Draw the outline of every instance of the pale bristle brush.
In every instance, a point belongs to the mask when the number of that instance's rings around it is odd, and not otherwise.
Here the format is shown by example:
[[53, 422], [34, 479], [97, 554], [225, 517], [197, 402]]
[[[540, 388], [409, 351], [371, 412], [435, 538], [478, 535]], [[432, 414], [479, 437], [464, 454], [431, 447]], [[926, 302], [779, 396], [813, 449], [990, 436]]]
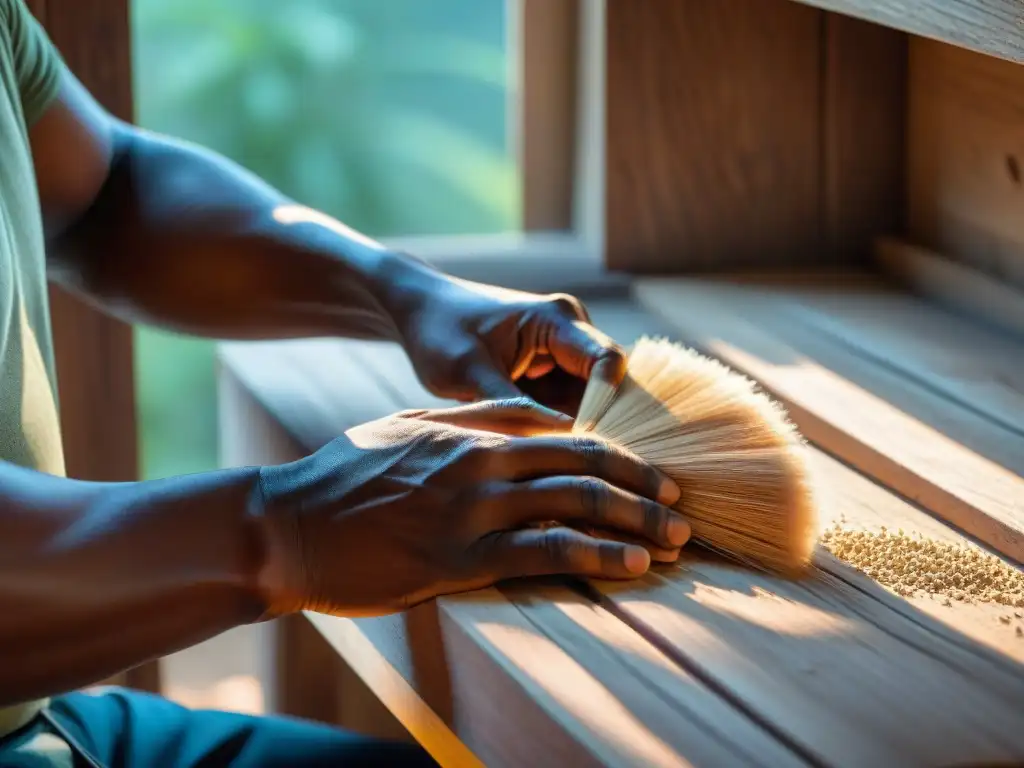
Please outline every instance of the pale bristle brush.
[[787, 574], [798, 574], [810, 563], [817, 532], [815, 499], [807, 463], [805, 441], [789, 420], [784, 409], [746, 377], [692, 349], [664, 339], [641, 338], [629, 353], [626, 377], [617, 388], [595, 379], [587, 384], [573, 431], [594, 434], [635, 453], [677, 482], [682, 494], [676, 507], [691, 523], [693, 540], [721, 554], [757, 568]]

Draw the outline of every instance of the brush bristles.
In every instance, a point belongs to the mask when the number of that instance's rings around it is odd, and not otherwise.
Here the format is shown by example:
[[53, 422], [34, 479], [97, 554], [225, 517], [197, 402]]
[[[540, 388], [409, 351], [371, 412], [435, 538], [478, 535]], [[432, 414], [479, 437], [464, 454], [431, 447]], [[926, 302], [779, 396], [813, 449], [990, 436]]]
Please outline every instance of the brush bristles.
[[806, 464], [804, 442], [781, 407], [744, 376], [695, 351], [663, 339], [642, 338], [630, 353], [626, 379], [616, 388], [594, 380], [587, 387], [576, 422], [575, 431], [593, 433], [631, 451], [669, 475], [683, 492], [677, 509], [691, 521], [694, 540], [745, 563], [780, 572], [800, 572], [810, 561], [816, 535], [815, 504]]

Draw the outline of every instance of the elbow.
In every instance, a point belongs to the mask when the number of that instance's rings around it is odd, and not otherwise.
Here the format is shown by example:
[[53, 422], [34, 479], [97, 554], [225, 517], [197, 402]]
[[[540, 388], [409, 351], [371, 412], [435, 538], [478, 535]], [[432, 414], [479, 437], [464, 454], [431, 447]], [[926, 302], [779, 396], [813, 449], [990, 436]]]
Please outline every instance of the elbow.
[[60, 198], [52, 198], [44, 206], [48, 277], [64, 287], [80, 291], [103, 279], [104, 261], [117, 237], [117, 220], [124, 218], [114, 214], [131, 200], [131, 156], [136, 139], [131, 126], [112, 121], [105, 158], [102, 162], [77, 174], [78, 178], [67, 183]]

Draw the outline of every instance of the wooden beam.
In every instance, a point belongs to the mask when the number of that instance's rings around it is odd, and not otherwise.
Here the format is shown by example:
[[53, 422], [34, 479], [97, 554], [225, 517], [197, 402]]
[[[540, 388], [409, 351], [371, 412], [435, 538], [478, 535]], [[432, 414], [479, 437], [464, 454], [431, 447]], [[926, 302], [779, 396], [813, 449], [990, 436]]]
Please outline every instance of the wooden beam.
[[830, 263], [865, 263], [869, 260], [874, 239], [881, 234], [898, 234], [904, 230], [903, 200], [905, 168], [904, 143], [906, 103], [907, 36], [901, 32], [839, 14], [829, 13], [824, 14], [824, 48], [823, 143], [824, 247]]
[[895, 238], [879, 238], [875, 248], [875, 263], [889, 276], [905, 285], [908, 289], [1024, 339], [1024, 290], [1018, 289], [962, 262], [955, 261], [932, 251]]
[[[910, 44], [907, 195], [909, 240], [1024, 291], [1024, 158], [1024, 67], [929, 40], [915, 39]], [[1017, 39], [1024, 38], [1024, 26], [1017, 28]], [[1024, 3], [1016, 3], [1018, 13], [1024, 16]]]
[[610, 269], [641, 273], [778, 265], [820, 257], [821, 168], [820, 164], [822, 13], [788, 0], [633, 0], [606, 3], [606, 173], [606, 260]]
[[984, 54], [1018, 62], [1024, 62], [1024, 35], [1021, 31], [1024, 11], [1019, 0], [918, 0], [910, 6], [903, 0], [799, 0], [807, 5], [861, 19], [918, 36], [941, 41]]

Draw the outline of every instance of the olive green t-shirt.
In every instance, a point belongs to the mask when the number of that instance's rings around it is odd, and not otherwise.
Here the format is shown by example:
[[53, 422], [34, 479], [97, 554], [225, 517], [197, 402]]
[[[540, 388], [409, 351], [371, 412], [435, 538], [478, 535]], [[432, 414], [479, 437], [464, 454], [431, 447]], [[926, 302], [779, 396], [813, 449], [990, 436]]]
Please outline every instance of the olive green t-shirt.
[[[61, 65], [58, 54], [21, 0], [0, 0], [0, 460], [63, 476], [64, 464], [56, 402], [56, 391], [46, 285], [44, 242], [40, 208], [27, 131], [56, 96]], [[0, 708], [0, 736], [21, 726], [36, 713], [43, 702], [32, 702], [18, 707]], [[3, 658], [0, 664], [17, 664], [19, 659]]]

